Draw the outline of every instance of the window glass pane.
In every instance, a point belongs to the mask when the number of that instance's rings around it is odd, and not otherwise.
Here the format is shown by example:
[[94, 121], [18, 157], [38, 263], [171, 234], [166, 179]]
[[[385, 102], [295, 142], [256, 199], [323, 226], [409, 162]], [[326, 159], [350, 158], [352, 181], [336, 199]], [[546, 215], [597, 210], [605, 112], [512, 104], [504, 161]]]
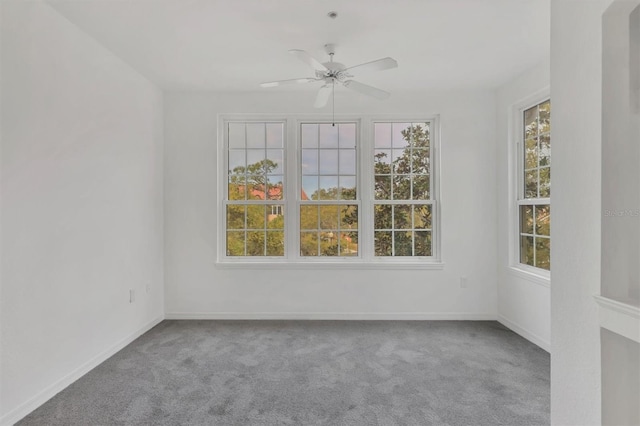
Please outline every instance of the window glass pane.
[[416, 231], [414, 236], [415, 240], [415, 251], [414, 256], [432, 256], [431, 237], [431, 231]]
[[525, 172], [525, 198], [537, 198], [537, 189], [538, 185], [537, 176], [537, 170], [532, 170]]
[[234, 175], [229, 177], [230, 180], [228, 186], [228, 200], [242, 200], [246, 199], [246, 184], [244, 176], [238, 176]]
[[407, 175], [397, 175], [393, 177], [393, 200], [407, 200], [411, 199], [411, 177]]
[[413, 252], [412, 249], [412, 232], [408, 231], [394, 231], [394, 256], [412, 256]]
[[247, 256], [265, 256], [265, 231], [246, 231], [246, 248]]
[[245, 127], [244, 123], [228, 123], [228, 141], [230, 149], [238, 148], [245, 149]]
[[247, 148], [265, 148], [266, 144], [265, 137], [266, 136], [265, 123], [246, 123], [246, 136]]
[[350, 175], [354, 175], [356, 172], [356, 151], [353, 149], [341, 149], [339, 152], [339, 168], [340, 174]]
[[226, 228], [230, 230], [237, 229], [245, 229], [245, 205], [227, 205], [227, 219]]
[[540, 167], [550, 166], [550, 156], [551, 152], [550, 145], [550, 135], [549, 134], [540, 136], [539, 140], [540, 142], [539, 153], [539, 163]]
[[535, 169], [538, 165], [538, 148], [536, 139], [527, 139], [525, 142], [525, 169]]
[[319, 236], [320, 238], [320, 256], [336, 256], [339, 254], [338, 245], [338, 237], [337, 233], [332, 231], [326, 232], [320, 232]]
[[390, 148], [392, 144], [392, 140], [391, 133], [392, 135], [391, 123], [374, 123], [374, 140], [376, 148]]
[[354, 200], [357, 198], [356, 185], [356, 176], [339, 176], [340, 188], [340, 199], [347, 200]]
[[284, 198], [283, 187], [283, 176], [279, 175], [269, 175], [267, 179], [268, 186], [267, 199], [272, 200], [280, 200]]
[[539, 105], [539, 133], [546, 133], [550, 131], [550, 101], [547, 101]]
[[302, 137], [302, 141], [301, 143], [303, 148], [318, 148], [318, 124], [302, 124], [302, 129], [301, 133]]
[[266, 165], [265, 169], [268, 174], [282, 174], [284, 171], [283, 167], [284, 161], [283, 154], [283, 150], [279, 149], [278, 150], [274, 149], [267, 149], [267, 158]]
[[524, 114], [525, 139], [529, 139], [537, 137], [537, 128], [538, 124], [537, 111], [537, 105], [525, 111]]
[[284, 232], [278, 231], [270, 231], [266, 233], [267, 240], [266, 245], [267, 256], [284, 256]]
[[266, 139], [268, 148], [283, 148], [284, 143], [283, 130], [283, 123], [266, 123]]
[[274, 230], [284, 230], [284, 205], [266, 205], [267, 215], [267, 228]]
[[246, 165], [245, 160], [245, 150], [230, 150], [228, 157], [228, 168], [231, 173], [236, 173], [240, 174], [244, 173]]
[[547, 270], [550, 270], [550, 238], [545, 238], [537, 237], [535, 247], [536, 252], [535, 265], [536, 267]]
[[374, 229], [392, 229], [392, 205], [386, 204], [375, 204], [374, 207]]
[[358, 205], [344, 205], [340, 207], [340, 229], [345, 230], [357, 230], [358, 226]]
[[316, 198], [312, 196], [312, 199], [327, 200], [333, 200], [338, 199], [338, 176], [320, 176], [319, 180], [320, 182], [320, 188]]
[[413, 227], [416, 229], [432, 229], [431, 205], [413, 205], [413, 213], [414, 223]]
[[227, 232], [227, 238], [226, 242], [227, 248], [227, 256], [245, 256], [245, 231], [240, 232], [234, 231], [232, 232]]
[[533, 235], [533, 206], [529, 205], [520, 206], [520, 233], [528, 234]]
[[420, 174], [425, 175], [429, 173], [429, 165], [430, 161], [428, 149], [413, 149], [411, 152], [411, 173], [416, 174]]
[[536, 205], [535, 208], [535, 217], [536, 235], [550, 236], [550, 205]]
[[319, 205], [320, 225], [320, 229], [327, 230], [338, 230], [338, 218], [339, 206], [335, 205]]
[[338, 129], [339, 125], [333, 126], [327, 122], [323, 124], [319, 124], [319, 148], [338, 148]]
[[342, 123], [337, 125], [339, 130], [339, 144], [340, 148], [356, 148], [356, 127], [355, 123]]
[[430, 199], [430, 193], [429, 189], [430, 181], [430, 175], [418, 175], [413, 177], [412, 182], [412, 191], [413, 199], [419, 200], [423, 200]]
[[264, 229], [265, 225], [265, 205], [247, 205], [246, 208], [247, 208], [246, 217], [247, 229]]
[[358, 247], [357, 232], [342, 232], [340, 235], [340, 256], [358, 256]]
[[318, 232], [301, 232], [300, 237], [300, 256], [318, 256]]
[[392, 231], [375, 231], [374, 236], [374, 244], [375, 256], [392, 256]]
[[374, 153], [374, 174], [391, 174], [391, 150], [385, 150], [377, 149]]
[[319, 229], [318, 214], [318, 206], [314, 205], [301, 205], [300, 208], [300, 226], [302, 230], [314, 230]]
[[302, 176], [302, 192], [301, 197], [303, 200], [308, 199], [308, 200], [313, 199], [318, 199], [313, 197], [318, 197], [317, 191], [318, 192], [318, 176]]
[[320, 175], [338, 175], [338, 150], [320, 150], [319, 155], [320, 161], [319, 165]]
[[318, 150], [304, 149], [302, 151], [302, 164], [301, 168], [304, 175], [309, 175], [318, 174]]
[[374, 191], [375, 199], [380, 200], [387, 200], [391, 199], [391, 176], [375, 176], [375, 184]]
[[533, 247], [533, 237], [529, 236], [520, 236], [520, 262], [529, 265], [534, 266]]
[[246, 149], [247, 161], [247, 173], [252, 174], [264, 173], [265, 167], [268, 165], [264, 162], [265, 158], [265, 149]]
[[550, 178], [551, 180], [550, 173], [550, 167], [546, 167], [539, 170], [540, 180], [539, 196], [542, 198], [550, 197], [550, 189], [551, 185]]
[[412, 205], [393, 205], [394, 217], [394, 229], [412, 229]]
[[411, 123], [392, 123], [392, 146], [395, 148], [404, 148], [408, 146], [411, 139]]
[[414, 148], [421, 148], [428, 149], [430, 146], [430, 140], [429, 123], [414, 123], [413, 126], [412, 139], [412, 143], [411, 143]]

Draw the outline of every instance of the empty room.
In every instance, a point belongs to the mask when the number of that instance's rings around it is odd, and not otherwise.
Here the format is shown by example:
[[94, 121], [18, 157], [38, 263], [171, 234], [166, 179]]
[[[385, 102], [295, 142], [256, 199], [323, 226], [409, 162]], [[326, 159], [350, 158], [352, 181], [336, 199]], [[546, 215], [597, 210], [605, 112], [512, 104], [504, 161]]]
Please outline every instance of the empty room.
[[0, 0], [0, 425], [568, 425], [640, 425], [640, 0]]

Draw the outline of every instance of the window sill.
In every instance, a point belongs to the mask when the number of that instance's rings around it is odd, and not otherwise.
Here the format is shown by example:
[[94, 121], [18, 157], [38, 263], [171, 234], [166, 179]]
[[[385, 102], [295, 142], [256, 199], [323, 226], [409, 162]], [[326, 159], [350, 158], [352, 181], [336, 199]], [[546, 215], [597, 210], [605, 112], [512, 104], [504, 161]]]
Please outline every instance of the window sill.
[[417, 262], [386, 262], [382, 261], [370, 262], [347, 262], [325, 261], [312, 262], [274, 261], [270, 259], [269, 261], [254, 261], [250, 262], [242, 261], [219, 261], [215, 263], [215, 267], [221, 269], [274, 270], [323, 270], [327, 269], [376, 270], [443, 270], [445, 264], [439, 261]]
[[515, 266], [508, 267], [509, 273], [511, 275], [531, 282], [548, 288], [550, 287], [550, 274], [543, 274], [538, 272], [534, 270], [530, 270]]

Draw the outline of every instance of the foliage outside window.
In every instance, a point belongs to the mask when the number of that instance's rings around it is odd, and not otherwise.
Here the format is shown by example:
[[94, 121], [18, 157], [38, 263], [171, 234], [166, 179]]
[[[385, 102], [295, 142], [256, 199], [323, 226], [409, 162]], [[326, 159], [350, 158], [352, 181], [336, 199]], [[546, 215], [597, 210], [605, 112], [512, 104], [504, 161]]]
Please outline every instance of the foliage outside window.
[[301, 184], [302, 190], [300, 194], [300, 256], [306, 257], [321, 256], [358, 256], [358, 204], [354, 203], [358, 196], [357, 186], [356, 123], [302, 123], [301, 128]]
[[[386, 121], [368, 121], [362, 136], [362, 120], [331, 123], [307, 120], [296, 123], [284, 119], [271, 121], [224, 121], [224, 180], [226, 184], [223, 206], [225, 214], [221, 229], [226, 235], [223, 250], [226, 259], [271, 259], [275, 262], [295, 260], [314, 262], [332, 258], [342, 262], [382, 259], [435, 259], [434, 236], [435, 204], [433, 170], [433, 121], [404, 122]], [[295, 140], [287, 141], [285, 135], [295, 135]], [[364, 168], [360, 167], [362, 161], [368, 162]]]
[[226, 256], [285, 256], [284, 222], [285, 208], [283, 202], [285, 198], [284, 167], [284, 123], [228, 123], [228, 186], [226, 210]]
[[521, 177], [522, 183], [518, 200], [520, 263], [545, 270], [550, 270], [550, 252], [551, 248], [550, 227], [551, 220], [550, 215], [551, 176], [550, 101], [548, 100], [522, 111], [523, 123], [522, 136], [523, 140]]
[[432, 256], [432, 212], [430, 183], [431, 167], [430, 144], [430, 131], [428, 123], [374, 123], [374, 148], [375, 197], [374, 210], [375, 256]]

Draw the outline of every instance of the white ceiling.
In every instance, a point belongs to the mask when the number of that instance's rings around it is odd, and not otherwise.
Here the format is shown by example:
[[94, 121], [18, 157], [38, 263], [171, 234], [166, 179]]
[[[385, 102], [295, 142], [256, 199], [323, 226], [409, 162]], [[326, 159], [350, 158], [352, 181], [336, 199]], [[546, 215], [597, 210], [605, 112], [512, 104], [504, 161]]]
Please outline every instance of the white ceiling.
[[[495, 88], [548, 57], [550, 36], [549, 0], [83, 0], [48, 0], [54, 8], [144, 75], [165, 89], [234, 91], [283, 90], [317, 90], [317, 85], [310, 84], [274, 89], [260, 89], [257, 84], [263, 81], [286, 79], [313, 75], [308, 67], [286, 52], [293, 48], [307, 50], [323, 62], [327, 59], [322, 46], [329, 42], [337, 44], [335, 60], [348, 66], [388, 56], [398, 60], [400, 68], [357, 76], [358, 80], [387, 90], [414, 89]], [[339, 17], [332, 21], [326, 14], [334, 9]]]

